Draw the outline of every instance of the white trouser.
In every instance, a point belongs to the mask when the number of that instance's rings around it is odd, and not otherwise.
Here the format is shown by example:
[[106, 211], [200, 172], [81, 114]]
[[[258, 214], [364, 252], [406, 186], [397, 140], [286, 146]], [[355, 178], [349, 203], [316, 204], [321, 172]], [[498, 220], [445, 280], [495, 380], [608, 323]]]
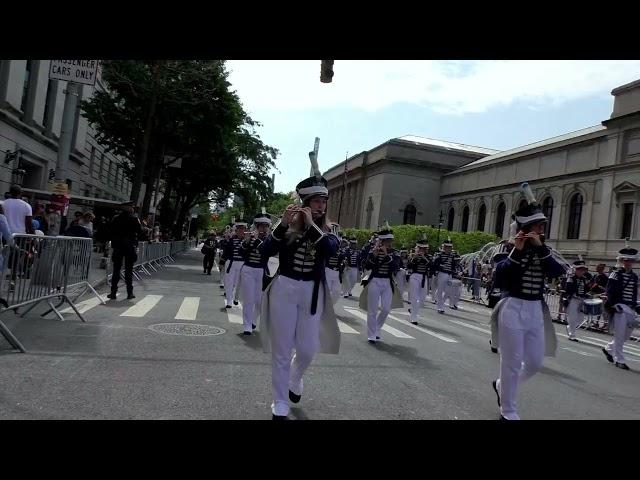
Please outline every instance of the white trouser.
[[240, 271], [244, 263], [243, 261], [234, 260], [228, 273], [226, 273], [229, 265], [230, 259], [225, 262], [225, 276], [224, 283], [225, 287], [226, 305], [232, 305], [232, 302], [235, 298], [235, 292], [240, 276]]
[[580, 324], [584, 321], [584, 315], [581, 311], [582, 299], [576, 297], [572, 297], [569, 302], [566, 312], [567, 321], [568, 323], [567, 330], [569, 338], [575, 338], [576, 330]]
[[396, 274], [395, 277], [395, 281], [400, 293], [400, 297], [403, 298], [406, 285], [406, 271], [404, 268], [400, 268]]
[[447, 283], [450, 278], [451, 280], [451, 275], [443, 272], [438, 272], [437, 277], [437, 287], [436, 296], [437, 306], [438, 310], [444, 310], [445, 297], [448, 293], [449, 288]]
[[274, 281], [270, 290], [269, 307], [270, 337], [272, 353], [272, 391], [273, 395], [272, 414], [285, 416], [289, 413], [288, 390], [300, 396], [303, 390], [302, 378], [319, 348], [319, 335], [320, 323], [324, 306], [324, 289], [321, 283], [319, 287], [316, 315], [310, 315], [314, 281], [299, 281], [280, 275]]
[[352, 294], [352, 291], [357, 281], [358, 270], [357, 267], [346, 267], [343, 276], [343, 295]]
[[[367, 318], [367, 335], [369, 340], [376, 340], [376, 336], [380, 336], [380, 332], [391, 309], [392, 297], [392, 292], [389, 278], [375, 278], [370, 279], [368, 286], [368, 292], [367, 303], [368, 307]], [[378, 314], [378, 306], [380, 303], [381, 309]]]
[[623, 313], [615, 313], [613, 317], [614, 327], [614, 339], [606, 345], [605, 349], [614, 357], [614, 361], [620, 363], [626, 363], [623, 350], [624, 342], [630, 339], [634, 327], [632, 323], [635, 317], [635, 312], [625, 305], [623, 308]]
[[449, 305], [453, 307], [457, 307], [461, 294], [461, 284], [459, 283], [455, 285], [447, 285], [446, 295], [449, 301]]
[[326, 280], [330, 293], [332, 301], [335, 304], [340, 297], [341, 293], [341, 286], [339, 278], [339, 271], [335, 270], [325, 267], [325, 274]]
[[426, 277], [425, 280], [425, 286], [423, 289], [421, 285], [422, 283], [423, 275], [419, 273], [414, 273], [410, 276], [409, 283], [409, 300], [411, 304], [411, 322], [417, 322], [419, 310], [425, 300], [427, 292], [427, 288]]
[[498, 390], [500, 394], [502, 416], [510, 420], [518, 420], [516, 401], [519, 384], [529, 379], [541, 369], [543, 363], [545, 345], [543, 315], [541, 301], [529, 301], [511, 297], [506, 300], [500, 310], [498, 322], [499, 326], [500, 352], [500, 376], [498, 380]]
[[241, 274], [242, 278], [241, 283], [241, 289], [243, 305], [242, 304], [243, 314], [243, 326], [245, 332], [252, 332], [252, 325], [257, 325], [257, 318], [259, 314], [261, 306], [262, 286], [262, 281], [264, 270], [261, 268], [249, 267], [245, 265], [242, 269]]

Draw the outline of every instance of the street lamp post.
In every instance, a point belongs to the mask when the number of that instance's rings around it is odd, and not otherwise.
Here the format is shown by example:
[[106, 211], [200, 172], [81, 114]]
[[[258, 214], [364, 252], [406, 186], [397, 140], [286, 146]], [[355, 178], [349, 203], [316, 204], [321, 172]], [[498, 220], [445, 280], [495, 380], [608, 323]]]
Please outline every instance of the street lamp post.
[[441, 209], [439, 216], [439, 220], [437, 236], [437, 246], [439, 246], [440, 245], [439, 240], [440, 235], [440, 231], [443, 225], [443, 213]]

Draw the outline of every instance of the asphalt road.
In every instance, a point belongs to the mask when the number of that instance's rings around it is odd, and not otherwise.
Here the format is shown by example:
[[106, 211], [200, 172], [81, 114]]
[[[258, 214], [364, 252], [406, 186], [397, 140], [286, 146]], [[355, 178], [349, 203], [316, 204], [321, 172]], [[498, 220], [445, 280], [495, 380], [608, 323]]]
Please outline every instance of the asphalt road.
[[[270, 357], [262, 352], [259, 333], [246, 337], [242, 335], [241, 306], [226, 311], [216, 271], [212, 276], [203, 275], [200, 265], [201, 255], [196, 249], [179, 257], [175, 263], [135, 286], [136, 300], [128, 301], [122, 297], [103, 305], [89, 297], [79, 303], [87, 322], [83, 323], [72, 313], [65, 313], [65, 322], [38, 316], [45, 308], [40, 308], [23, 318], [7, 312], [2, 318], [29, 351], [25, 354], [14, 353], [0, 338], [0, 419], [270, 419]], [[460, 310], [437, 314], [434, 305], [428, 302], [417, 327], [410, 324], [407, 309], [392, 311], [380, 343], [371, 346], [366, 339], [365, 313], [358, 310], [356, 296], [338, 301], [336, 308], [343, 334], [340, 355], [318, 355], [305, 376], [305, 391], [302, 401], [291, 409], [291, 419], [497, 419], [499, 414], [491, 382], [498, 373], [498, 356], [489, 350], [489, 309], [462, 301]], [[522, 419], [640, 419], [640, 343], [629, 343], [627, 359], [632, 371], [623, 371], [607, 363], [599, 348], [610, 337], [592, 332], [579, 333], [586, 342], [574, 343], [560, 336], [557, 357], [545, 359], [543, 371], [522, 387], [518, 402]], [[555, 325], [559, 335], [565, 334], [563, 326]]]

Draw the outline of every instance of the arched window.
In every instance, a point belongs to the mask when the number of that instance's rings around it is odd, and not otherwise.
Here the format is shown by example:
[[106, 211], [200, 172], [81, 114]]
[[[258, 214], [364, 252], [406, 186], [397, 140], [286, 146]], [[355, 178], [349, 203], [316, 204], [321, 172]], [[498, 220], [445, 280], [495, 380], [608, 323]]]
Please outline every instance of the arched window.
[[486, 214], [486, 207], [484, 203], [479, 208], [477, 227], [477, 231], [484, 231], [485, 226]]
[[497, 208], [497, 212], [495, 224], [494, 229], [494, 233], [500, 237], [502, 237], [506, 212], [506, 206], [504, 202], [500, 202]]
[[448, 217], [447, 230], [452, 231], [453, 229], [454, 222], [454, 218], [455, 212], [453, 207], [449, 208]]
[[462, 221], [461, 230], [462, 232], [466, 232], [468, 231], [469, 217], [469, 207], [468, 205], [464, 207], [462, 217]]
[[545, 236], [548, 240], [550, 237], [550, 232], [553, 210], [553, 199], [550, 195], [543, 200], [542, 205], [543, 213], [547, 219], [547, 222], [545, 226]]
[[413, 204], [409, 204], [404, 208], [404, 213], [403, 224], [408, 224], [415, 225], [416, 215], [416, 208]]
[[569, 203], [569, 213], [567, 235], [567, 239], [578, 239], [579, 237], [581, 217], [583, 201], [583, 196], [579, 193], [575, 193], [572, 197]]

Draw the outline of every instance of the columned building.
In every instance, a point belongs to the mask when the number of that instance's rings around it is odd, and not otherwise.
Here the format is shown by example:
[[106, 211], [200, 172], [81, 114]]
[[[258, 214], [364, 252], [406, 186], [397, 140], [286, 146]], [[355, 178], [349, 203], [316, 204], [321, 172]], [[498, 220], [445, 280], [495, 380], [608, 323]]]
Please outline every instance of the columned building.
[[[0, 60], [0, 195], [8, 190], [12, 183], [21, 183], [25, 197], [48, 200], [53, 182], [51, 175], [55, 171], [64, 104], [66, 82], [48, 79], [50, 60]], [[72, 209], [107, 207], [128, 199], [131, 187], [121, 164], [126, 161], [111, 154], [96, 140], [96, 132], [82, 115], [79, 104], [76, 110], [70, 158], [67, 163], [69, 188]], [[88, 100], [96, 89], [105, 89], [98, 72], [96, 86], [80, 85], [79, 100]]]
[[[624, 238], [640, 239], [640, 80], [612, 90], [614, 108], [610, 118], [595, 126], [507, 151], [492, 152], [476, 147], [462, 147], [472, 149], [465, 157], [455, 150], [443, 155], [448, 161], [441, 163], [423, 159], [436, 141], [428, 140], [410, 142], [395, 139], [349, 160], [349, 170], [346, 194], [341, 208], [350, 203], [348, 215], [341, 215], [341, 223], [346, 227], [374, 228], [386, 218], [392, 224], [436, 224], [439, 211], [444, 212], [444, 228], [460, 231], [481, 231], [493, 233], [503, 238], [507, 237], [512, 214], [524, 200], [519, 185], [527, 180], [549, 219], [546, 235], [549, 243], [570, 259], [582, 253], [591, 265], [603, 260], [610, 264], [624, 244]], [[383, 158], [376, 176], [363, 173], [364, 157], [399, 141], [403, 143], [406, 152], [400, 167], [394, 165], [395, 161], [379, 154], [377, 158]], [[338, 164], [326, 173], [332, 193], [329, 212], [335, 220], [344, 164]], [[348, 190], [351, 182], [362, 182], [364, 177], [366, 188]], [[395, 181], [387, 181], [387, 176], [392, 170]], [[403, 167], [402, 177], [395, 172]]]

